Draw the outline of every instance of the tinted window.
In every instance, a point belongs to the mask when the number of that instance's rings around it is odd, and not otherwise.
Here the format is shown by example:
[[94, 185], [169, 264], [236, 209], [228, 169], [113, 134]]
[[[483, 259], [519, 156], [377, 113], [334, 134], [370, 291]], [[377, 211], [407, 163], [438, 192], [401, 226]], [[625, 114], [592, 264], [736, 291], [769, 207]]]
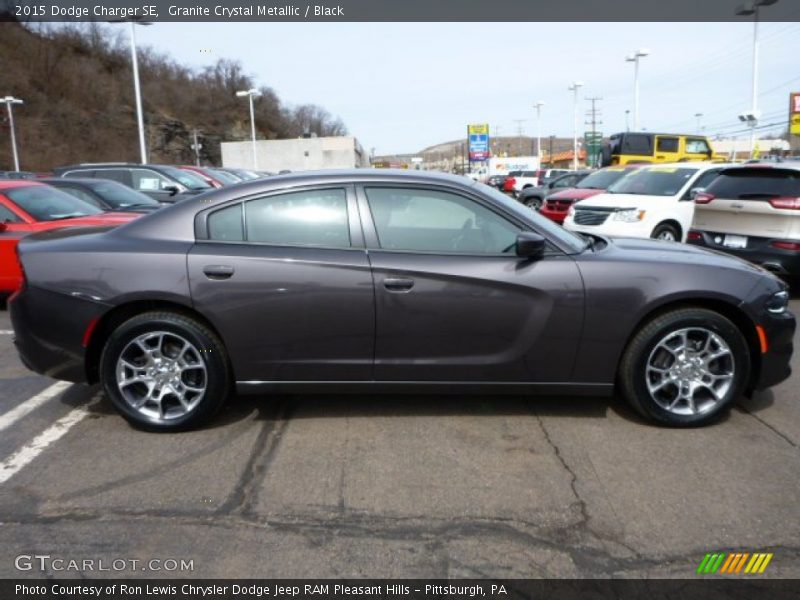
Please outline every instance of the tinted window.
[[224, 241], [244, 241], [244, 231], [242, 213], [242, 204], [238, 204], [212, 213], [208, 218], [208, 228], [209, 238], [213, 240]]
[[99, 180], [88, 185], [94, 192], [102, 198], [109, 205], [114, 208], [121, 209], [133, 206], [150, 205], [158, 205], [157, 201], [128, 187], [113, 181]]
[[692, 183], [692, 188], [706, 188], [715, 180], [719, 173], [721, 169], [714, 169], [705, 172]]
[[78, 188], [71, 187], [65, 186], [58, 186], [58, 190], [59, 189], [81, 200], [99, 208], [104, 208], [100, 202], [90, 194]]
[[704, 139], [690, 139], [692, 138], [686, 140], [686, 153], [695, 153], [708, 154], [710, 151], [707, 141]]
[[752, 199], [782, 197], [800, 197], [800, 171], [770, 168], [738, 168], [724, 171], [707, 187], [707, 191], [720, 198], [737, 199]]
[[459, 252], [475, 254], [490, 254], [513, 253], [517, 234], [521, 229], [475, 201], [453, 193], [422, 189], [380, 188], [367, 188], [367, 194], [381, 247], [387, 249], [424, 252]]
[[665, 137], [661, 136], [657, 138], [657, 150], [660, 152], [678, 152], [679, 148], [679, 138], [675, 137]]
[[576, 187], [583, 189], [594, 189], [605, 190], [613, 183], [620, 179], [632, 170], [627, 169], [610, 167], [593, 173], [585, 177]]
[[103, 169], [95, 171], [95, 178], [109, 179], [120, 183], [124, 185], [130, 186], [132, 181], [130, 171], [126, 169]]
[[33, 185], [4, 190], [5, 195], [31, 216], [40, 221], [45, 221], [98, 214], [103, 212], [100, 209], [59, 190], [48, 186], [40, 185]]
[[345, 191], [341, 189], [325, 189], [282, 194], [245, 202], [246, 239], [250, 242], [287, 245], [305, 245], [331, 247], [350, 247], [350, 242], [346, 197]]
[[7, 208], [1, 205], [0, 206], [0, 223], [19, 223], [23, 220], [20, 218]]
[[694, 169], [666, 167], [652, 167], [632, 171], [629, 175], [608, 188], [608, 192], [643, 195], [666, 196], [677, 195], [684, 186], [698, 171]]
[[646, 155], [653, 155], [652, 139], [652, 135], [640, 134], [624, 134], [621, 150], [621, 154]]

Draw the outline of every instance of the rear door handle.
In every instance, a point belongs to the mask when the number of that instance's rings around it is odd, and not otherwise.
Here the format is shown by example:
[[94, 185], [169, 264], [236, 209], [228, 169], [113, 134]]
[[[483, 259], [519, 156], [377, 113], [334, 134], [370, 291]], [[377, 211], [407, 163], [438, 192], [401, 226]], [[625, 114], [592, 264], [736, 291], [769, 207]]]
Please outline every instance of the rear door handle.
[[414, 280], [406, 278], [386, 278], [382, 281], [384, 286], [388, 291], [395, 292], [406, 292], [412, 289], [414, 285]]
[[216, 280], [221, 280], [228, 279], [233, 275], [235, 271], [234, 267], [226, 265], [208, 265], [203, 268], [204, 273], [209, 279]]

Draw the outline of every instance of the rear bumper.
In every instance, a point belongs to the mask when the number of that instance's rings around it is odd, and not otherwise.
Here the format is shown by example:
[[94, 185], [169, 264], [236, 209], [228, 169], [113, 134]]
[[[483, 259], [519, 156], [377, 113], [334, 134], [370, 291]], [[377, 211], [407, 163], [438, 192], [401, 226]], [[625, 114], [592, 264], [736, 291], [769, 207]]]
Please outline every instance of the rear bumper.
[[[25, 287], [9, 300], [8, 308], [14, 332], [14, 343], [23, 363], [34, 372], [54, 378], [79, 383], [87, 382], [85, 363], [86, 349], [83, 345], [85, 332], [92, 321], [99, 318], [107, 309], [105, 305], [34, 287]], [[65, 314], [71, 315], [69, 319], [64, 318]]]
[[690, 239], [687, 243], [724, 252], [762, 266], [782, 277], [800, 277], [800, 252], [772, 247], [770, 243], [783, 239], [748, 236], [747, 247], [739, 249], [729, 248], [722, 244], [725, 234], [723, 233], [692, 229], [690, 233], [700, 235], [700, 239]]

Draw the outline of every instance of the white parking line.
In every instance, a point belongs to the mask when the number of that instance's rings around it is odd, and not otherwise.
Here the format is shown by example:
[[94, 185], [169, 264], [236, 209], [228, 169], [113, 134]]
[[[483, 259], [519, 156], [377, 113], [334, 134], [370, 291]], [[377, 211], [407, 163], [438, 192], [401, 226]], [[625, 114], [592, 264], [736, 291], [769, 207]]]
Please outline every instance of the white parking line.
[[4, 430], [23, 417], [64, 391], [73, 384], [65, 381], [59, 381], [26, 401], [20, 404], [13, 409], [1, 415], [0, 416], [0, 433]]
[[13, 335], [13, 330], [0, 330], [0, 335]]
[[99, 399], [101, 394], [97, 393], [88, 404], [74, 409], [64, 417], [60, 419], [0, 464], [0, 485], [2, 485], [32, 461], [52, 444], [63, 436], [75, 425], [89, 415], [89, 410]]

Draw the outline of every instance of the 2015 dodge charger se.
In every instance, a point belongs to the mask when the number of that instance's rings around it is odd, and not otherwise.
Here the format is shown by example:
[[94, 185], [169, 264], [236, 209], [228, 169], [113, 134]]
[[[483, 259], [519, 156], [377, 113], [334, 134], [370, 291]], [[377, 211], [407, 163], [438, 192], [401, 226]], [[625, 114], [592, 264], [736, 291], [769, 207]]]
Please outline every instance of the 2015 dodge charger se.
[[703, 425], [724, 413], [741, 393], [777, 384], [789, 376], [795, 318], [788, 310], [787, 286], [765, 270], [735, 258], [678, 243], [573, 235], [494, 190], [461, 177], [404, 172], [359, 170], [293, 174], [245, 183], [163, 209], [113, 230], [66, 230], [37, 234], [19, 245], [26, 283], [8, 303], [21, 359], [34, 371], [74, 382], [101, 382], [112, 403], [130, 422], [150, 429], [171, 430], [192, 427], [211, 417], [231, 393], [264, 393], [277, 390], [378, 391], [509, 391], [530, 394], [610, 394], [617, 388], [639, 413], [658, 423], [676, 426]]

